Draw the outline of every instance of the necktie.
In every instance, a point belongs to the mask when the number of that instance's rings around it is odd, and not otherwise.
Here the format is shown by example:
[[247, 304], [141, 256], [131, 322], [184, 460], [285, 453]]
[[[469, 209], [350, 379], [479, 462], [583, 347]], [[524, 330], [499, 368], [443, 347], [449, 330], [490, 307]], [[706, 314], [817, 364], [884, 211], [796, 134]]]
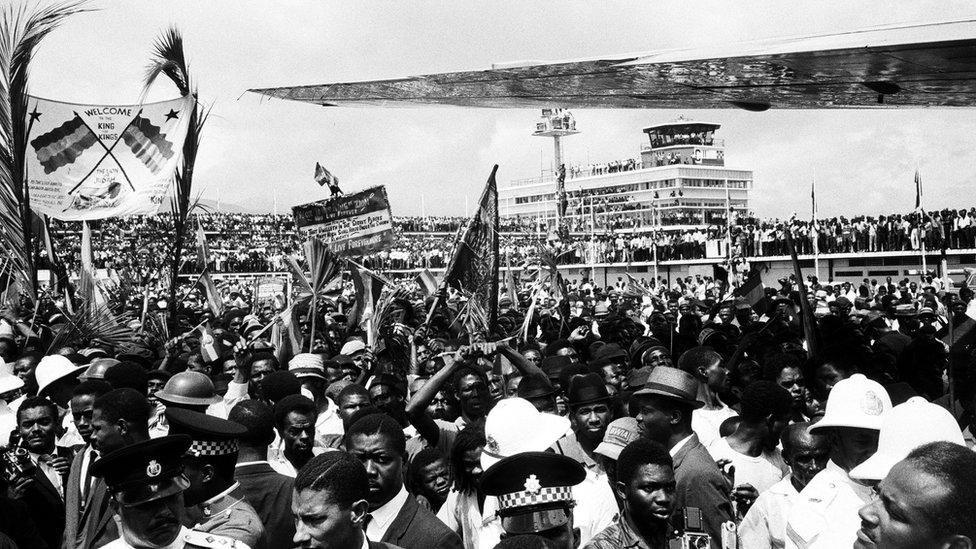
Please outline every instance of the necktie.
[[87, 500], [92, 482], [92, 465], [97, 458], [96, 451], [93, 449], [89, 451], [87, 467], [86, 466], [84, 481], [82, 487], [81, 497], [82, 507]]
[[371, 521], [373, 517], [372, 516], [371, 514], [367, 513], [366, 515], [365, 513], [362, 523], [362, 528], [364, 532], [366, 532], [368, 525]]

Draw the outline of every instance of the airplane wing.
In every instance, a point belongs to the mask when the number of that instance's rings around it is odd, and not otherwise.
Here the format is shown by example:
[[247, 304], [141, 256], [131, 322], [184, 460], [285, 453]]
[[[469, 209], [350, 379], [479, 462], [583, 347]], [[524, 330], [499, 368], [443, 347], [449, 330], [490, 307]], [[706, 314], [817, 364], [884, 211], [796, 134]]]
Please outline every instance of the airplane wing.
[[518, 108], [550, 106], [569, 108], [743, 108], [749, 110], [819, 108], [916, 107], [963, 107], [976, 105], [976, 20], [884, 26], [836, 34], [765, 40], [735, 44], [581, 60], [544, 63], [533, 62], [496, 65], [487, 70], [455, 72], [385, 80], [257, 89], [248, 91], [272, 97], [329, 106], [387, 106], [448, 105], [473, 107]]

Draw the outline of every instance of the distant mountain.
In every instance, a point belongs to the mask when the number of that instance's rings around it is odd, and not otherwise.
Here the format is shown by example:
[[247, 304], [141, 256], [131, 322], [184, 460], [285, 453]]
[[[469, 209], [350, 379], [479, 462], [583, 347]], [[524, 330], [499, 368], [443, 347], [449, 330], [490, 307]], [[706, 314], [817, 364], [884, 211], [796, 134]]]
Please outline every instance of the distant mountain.
[[[211, 199], [201, 199], [200, 204], [204, 206], [207, 210], [221, 213], [242, 214], [256, 214], [271, 213], [271, 209], [267, 204], [255, 205], [242, 205], [221, 200], [218, 209], [216, 201]], [[279, 214], [290, 214], [290, 209], [279, 207]]]

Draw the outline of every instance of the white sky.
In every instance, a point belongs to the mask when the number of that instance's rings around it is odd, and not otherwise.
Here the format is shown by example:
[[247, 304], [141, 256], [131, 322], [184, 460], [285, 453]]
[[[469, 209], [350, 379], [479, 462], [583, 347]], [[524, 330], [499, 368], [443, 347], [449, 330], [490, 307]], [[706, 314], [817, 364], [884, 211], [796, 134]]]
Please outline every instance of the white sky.
[[[450, 108], [324, 108], [302, 103], [264, 100], [244, 89], [375, 79], [448, 71], [488, 68], [491, 63], [531, 59], [554, 60], [706, 45], [782, 36], [831, 33], [884, 24], [976, 18], [976, 4], [962, 1], [889, 2], [885, 1], [752, 2], [720, 0], [690, 1], [424, 1], [189, 1], [104, 0], [90, 4], [99, 11], [73, 17], [44, 41], [32, 67], [32, 92], [38, 96], [80, 102], [135, 103], [153, 40], [169, 24], [183, 30], [191, 73], [213, 111], [202, 140], [195, 181], [204, 196], [258, 211], [271, 211], [275, 188], [280, 210], [327, 196], [311, 179], [316, 160], [339, 176], [344, 191], [387, 184], [394, 215], [420, 215], [422, 199], [428, 214], [462, 215], [466, 195], [473, 206], [492, 164], [499, 163], [499, 182], [538, 175], [540, 166], [550, 167], [551, 142], [530, 136], [539, 111]], [[721, 123], [728, 165], [755, 170], [754, 210], [761, 216], [788, 216], [792, 211], [809, 212], [809, 181], [817, 180], [819, 210], [825, 215], [906, 211], [914, 207], [914, 168], [922, 167], [926, 208], [973, 206], [976, 175], [976, 109], [851, 111], [745, 111], [574, 110], [581, 134], [564, 141], [567, 162], [600, 162], [638, 156], [644, 126], [682, 115]], [[152, 99], [176, 96], [168, 81], [160, 80]]]

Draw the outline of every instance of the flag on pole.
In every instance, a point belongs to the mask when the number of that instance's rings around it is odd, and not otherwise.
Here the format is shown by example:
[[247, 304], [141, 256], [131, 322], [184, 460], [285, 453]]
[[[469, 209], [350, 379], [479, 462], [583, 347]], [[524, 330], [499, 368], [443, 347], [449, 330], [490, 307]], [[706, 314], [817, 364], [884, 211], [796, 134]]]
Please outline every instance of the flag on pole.
[[414, 278], [416, 282], [419, 286], [425, 297], [434, 294], [438, 288], [438, 283], [436, 277], [432, 272], [425, 268]]
[[338, 178], [317, 162], [316, 163], [314, 177], [315, 181], [321, 186], [330, 185], [338, 185]]
[[206, 270], [209, 265], [209, 249], [206, 237], [201, 224], [197, 218], [196, 238], [197, 248], [197, 259], [198, 267], [202, 270]]
[[168, 160], [174, 156], [175, 152], [172, 142], [167, 139], [165, 134], [161, 134], [161, 127], [153, 124], [146, 118], [142, 117], [140, 111], [121, 135], [121, 139], [134, 155], [138, 159], [155, 175], [164, 169], [167, 165]]
[[812, 219], [815, 220], [817, 213], [817, 208], [815, 190], [815, 181], [811, 181], [811, 195], [812, 215]]
[[83, 221], [81, 243], [81, 257], [80, 257], [82, 269], [94, 273], [93, 260], [93, 256], [91, 238], [91, 229], [87, 221]]
[[384, 287], [388, 282], [384, 277], [350, 260], [349, 265], [356, 293], [353, 312], [349, 316], [349, 328], [355, 328], [372, 319], [376, 309], [376, 304]]
[[200, 282], [205, 292], [208, 304], [215, 317], [222, 317], [226, 311], [220, 295], [210, 275], [209, 271], [205, 270], [200, 276]]
[[220, 355], [218, 348], [218, 344], [211, 330], [207, 324], [203, 324], [201, 327], [200, 350], [202, 359], [206, 363], [210, 363], [219, 359]]
[[737, 290], [737, 294], [743, 298], [750, 306], [754, 307], [764, 298], [764, 287], [759, 270], [754, 268], [750, 270], [743, 284]]
[[487, 311], [489, 327], [494, 327], [497, 316], [499, 261], [499, 234], [498, 197], [496, 181], [497, 164], [492, 170], [478, 204], [478, 209], [474, 215], [467, 223], [460, 239], [456, 244], [455, 251], [444, 277], [443, 284], [465, 290], [471, 294], [471, 299], [477, 300], [483, 311]]
[[915, 206], [915, 210], [921, 209], [922, 193], [922, 184], [919, 170], [916, 168], [915, 177], [916, 195]]

